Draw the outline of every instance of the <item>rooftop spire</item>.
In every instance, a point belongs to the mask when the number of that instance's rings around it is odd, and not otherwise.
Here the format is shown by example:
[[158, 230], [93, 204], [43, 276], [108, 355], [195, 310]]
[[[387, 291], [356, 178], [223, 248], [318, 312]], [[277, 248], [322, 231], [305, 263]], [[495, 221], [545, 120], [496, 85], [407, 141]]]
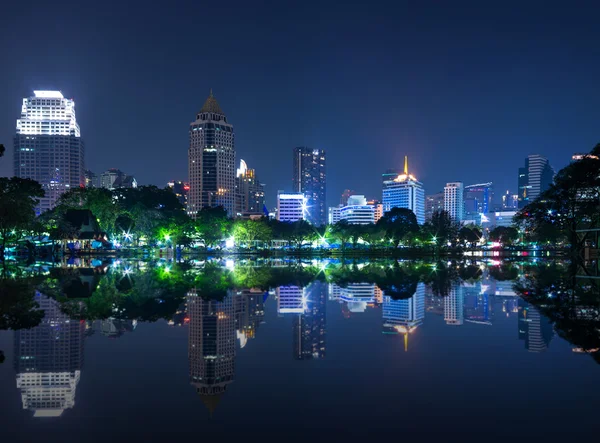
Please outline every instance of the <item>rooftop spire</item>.
[[407, 175], [408, 175], [408, 158], [409, 157], [405, 156], [404, 163], [404, 174]]
[[211, 87], [209, 95], [200, 111], [200, 113], [210, 113], [224, 115], [224, 114], [219, 105], [216, 99], [213, 94], [212, 88]]

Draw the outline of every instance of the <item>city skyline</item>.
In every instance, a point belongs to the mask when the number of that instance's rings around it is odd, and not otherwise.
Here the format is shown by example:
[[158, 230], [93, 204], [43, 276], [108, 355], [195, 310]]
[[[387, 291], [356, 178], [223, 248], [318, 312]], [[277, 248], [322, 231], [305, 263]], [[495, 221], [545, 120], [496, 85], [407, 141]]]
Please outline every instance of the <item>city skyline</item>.
[[[212, 70], [205, 71], [206, 62], [189, 58], [195, 46], [194, 19], [181, 11], [147, 8], [138, 22], [114, 15], [102, 16], [103, 23], [115, 31], [99, 41], [95, 34], [99, 16], [68, 7], [60, 11], [43, 4], [30, 10], [27, 19], [74, 25], [80, 38], [65, 30], [47, 33], [44, 27], [32, 29], [24, 39], [8, 43], [21, 32], [24, 12], [9, 4], [4, 13], [17, 17], [2, 28], [1, 48], [12, 55], [11, 68], [0, 73], [0, 140], [8, 149], [0, 164], [0, 175], [11, 175], [11, 141], [18, 112], [14, 105], [34, 89], [56, 89], [77, 101], [78, 119], [86, 140], [88, 167], [97, 172], [115, 167], [134, 174], [139, 183], [163, 186], [168, 180], [185, 180], [187, 143], [186, 126], [212, 87], [236, 128], [238, 156], [254, 166], [265, 184], [269, 208], [273, 207], [277, 190], [290, 188], [290, 176], [279, 171], [289, 167], [288, 150], [301, 145], [327, 150], [329, 165], [327, 206], [335, 205], [342, 191], [349, 187], [370, 198], [377, 196], [377, 177], [390, 167], [401, 169], [403, 156], [408, 154], [427, 193], [437, 192], [447, 181], [459, 179], [465, 183], [495, 182], [496, 190], [517, 192], [514, 169], [526, 154], [543, 154], [557, 170], [567, 164], [572, 153], [589, 150], [597, 141], [596, 126], [600, 113], [593, 105], [600, 94], [595, 86], [600, 64], [594, 55], [594, 4], [568, 11], [548, 6], [542, 12], [528, 4], [514, 10], [506, 7], [446, 5], [389, 5], [369, 11], [349, 7], [335, 12], [336, 20], [326, 27], [317, 26], [334, 12], [333, 6], [314, 8], [307, 4], [293, 9], [293, 17], [281, 7], [236, 5], [225, 24], [205, 23], [204, 30], [222, 35], [221, 44], [228, 50], [213, 54]], [[286, 28], [286, 38], [276, 38], [258, 31], [277, 23]], [[205, 17], [218, 12], [217, 5], [208, 5]], [[357, 22], [369, 24], [360, 32], [355, 31]], [[135, 40], [123, 38], [125, 32], [139, 36]], [[484, 152], [498, 153], [492, 163]], [[152, 24], [160, 24], [160, 33], [151, 32]], [[299, 19], [303, 27], [285, 25]], [[295, 48], [296, 57], [289, 59], [290, 48]], [[317, 30], [306, 39], [305, 29]]]

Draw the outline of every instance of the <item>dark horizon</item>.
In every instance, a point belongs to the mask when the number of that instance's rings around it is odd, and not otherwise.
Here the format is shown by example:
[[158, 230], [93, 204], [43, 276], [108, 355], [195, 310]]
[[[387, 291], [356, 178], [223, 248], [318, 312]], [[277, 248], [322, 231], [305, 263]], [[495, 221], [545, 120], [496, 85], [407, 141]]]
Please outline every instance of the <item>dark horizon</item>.
[[323, 4], [233, 4], [228, 8], [188, 3], [174, 7], [104, 4], [93, 7], [67, 1], [61, 5], [33, 2], [25, 9], [15, 3], [4, 7], [6, 21], [0, 29], [5, 68], [0, 73], [0, 141], [8, 149], [0, 162], [0, 176], [12, 176], [12, 142], [23, 97], [32, 95], [34, 89], [57, 89], [76, 101], [77, 117], [86, 146], [86, 167], [97, 173], [113, 167], [135, 176], [140, 184], [166, 185], [169, 180], [187, 180], [188, 126], [212, 90], [235, 130], [237, 161], [244, 159], [266, 185], [268, 207], [273, 207], [277, 190], [292, 190], [292, 150], [299, 145], [327, 151], [327, 205], [336, 205], [343, 190], [349, 188], [368, 197], [381, 198], [381, 173], [391, 167], [402, 168], [404, 154], [409, 156], [409, 168], [424, 185], [427, 194], [441, 190], [446, 182], [461, 181], [466, 185], [493, 180], [497, 199], [507, 189], [517, 192], [517, 173], [528, 154], [544, 154], [557, 171], [568, 163], [573, 153], [590, 151], [597, 142], [600, 60], [597, 45], [600, 35], [596, 25], [600, 7], [592, 2], [568, 8], [543, 3], [486, 5], [471, 2], [449, 5], [379, 4], [338, 6]]

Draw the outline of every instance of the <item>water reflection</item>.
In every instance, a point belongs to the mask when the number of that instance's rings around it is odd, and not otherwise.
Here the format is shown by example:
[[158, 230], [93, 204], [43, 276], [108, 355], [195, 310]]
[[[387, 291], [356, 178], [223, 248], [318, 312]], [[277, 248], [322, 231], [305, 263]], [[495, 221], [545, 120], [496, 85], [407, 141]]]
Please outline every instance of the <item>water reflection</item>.
[[188, 328], [189, 381], [211, 416], [235, 380], [236, 352], [247, 352], [248, 343], [257, 338], [268, 312], [269, 298], [278, 318], [289, 319], [292, 359], [305, 361], [325, 359], [327, 355], [328, 318], [338, 306], [344, 320], [376, 313], [382, 334], [398, 336], [399, 343], [407, 353], [413, 348], [411, 339], [437, 317], [448, 328], [472, 328], [470, 334], [477, 334], [479, 329], [494, 327], [500, 318], [514, 318], [518, 329], [510, 338], [521, 340], [527, 352], [539, 353], [547, 351], [556, 334], [571, 343], [574, 352], [589, 355], [600, 362], [600, 303], [599, 280], [578, 277], [570, 263], [552, 262], [390, 262], [240, 261], [234, 266], [220, 260], [176, 263], [164, 261], [125, 261], [105, 262], [88, 260], [57, 265], [42, 264], [5, 270], [0, 281], [0, 329], [14, 329], [14, 366], [23, 408], [32, 411], [34, 417], [56, 417], [75, 406], [76, 389], [82, 375], [85, 338], [93, 333], [114, 340], [133, 333], [141, 322], [165, 320], [170, 326]]

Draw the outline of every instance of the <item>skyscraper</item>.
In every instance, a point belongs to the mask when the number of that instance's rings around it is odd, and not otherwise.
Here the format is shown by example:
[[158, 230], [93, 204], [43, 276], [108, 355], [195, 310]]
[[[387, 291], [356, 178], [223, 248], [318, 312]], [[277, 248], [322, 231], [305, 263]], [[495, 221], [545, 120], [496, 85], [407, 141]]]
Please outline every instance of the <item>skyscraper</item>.
[[34, 91], [34, 96], [23, 99], [21, 117], [17, 121], [14, 142], [14, 176], [36, 180], [42, 185], [45, 195], [36, 209], [37, 214], [53, 208], [60, 195], [71, 189], [85, 186], [84, 145], [76, 119], [75, 110], [75, 102], [71, 99], [65, 99], [60, 91]]
[[454, 284], [448, 295], [443, 299], [444, 303], [444, 319], [447, 325], [463, 325], [464, 321], [464, 296], [463, 287], [459, 283]]
[[345, 220], [350, 224], [358, 224], [362, 225], [375, 223], [374, 207], [372, 205], [368, 205], [366, 199], [363, 195], [352, 195], [347, 199], [347, 204], [340, 209], [340, 219]]
[[234, 303], [234, 293], [229, 293], [223, 301], [205, 300], [197, 295], [195, 291], [189, 291], [187, 299], [189, 322], [189, 341], [188, 345], [190, 380], [196, 391], [209, 411], [212, 415], [223, 394], [234, 379], [235, 342], [236, 338]]
[[235, 166], [234, 131], [213, 95], [212, 91], [199, 112], [196, 116], [196, 120], [190, 124], [190, 144], [188, 153], [190, 189], [188, 200], [188, 215], [193, 217], [204, 207], [223, 206], [230, 216], [234, 216]]
[[538, 309], [528, 303], [519, 297], [518, 302], [518, 333], [519, 339], [525, 341], [525, 346], [528, 351], [534, 353], [544, 352], [549, 346], [554, 334], [553, 328], [551, 323], [548, 319], [541, 315]]
[[187, 210], [187, 204], [190, 187], [189, 183], [181, 181], [174, 181], [167, 182], [167, 185], [173, 192], [183, 207]]
[[419, 224], [425, 223], [425, 196], [423, 186], [413, 175], [408, 173], [408, 160], [405, 156], [404, 172], [393, 179], [383, 181], [383, 198], [382, 200], [384, 213], [389, 211], [394, 207], [411, 209], [415, 214]]
[[34, 410], [34, 417], [56, 417], [61, 415], [64, 410], [74, 407], [76, 388], [80, 379], [83, 361], [85, 322], [70, 318], [62, 312], [57, 301], [36, 291], [35, 301], [45, 313], [40, 325], [30, 329], [15, 330], [15, 366], [17, 386], [21, 393], [23, 409]]
[[493, 186], [492, 182], [470, 185], [464, 187], [464, 211], [466, 215], [487, 214], [493, 210], [492, 201], [493, 203]]
[[257, 178], [255, 170], [248, 168], [245, 160], [240, 160], [240, 168], [237, 169], [236, 176], [235, 209], [236, 215], [253, 214], [263, 214], [263, 209], [265, 205], [265, 199], [264, 186]]
[[294, 148], [293, 155], [294, 174], [293, 179], [294, 192], [301, 193], [305, 195], [307, 199], [306, 205], [307, 213], [306, 218], [311, 224], [318, 225], [326, 224], [328, 213], [326, 203], [326, 155], [324, 150], [315, 149], [311, 149], [307, 147], [299, 147]]
[[533, 201], [551, 185], [554, 177], [554, 170], [550, 165], [547, 158], [540, 155], [529, 155], [525, 160], [525, 167], [519, 168], [518, 179], [518, 196], [519, 201], [518, 205], [519, 209], [525, 207], [528, 203]]
[[452, 182], [445, 185], [444, 190], [444, 209], [454, 221], [461, 222], [464, 218], [464, 201], [463, 199], [464, 187], [462, 182]]

